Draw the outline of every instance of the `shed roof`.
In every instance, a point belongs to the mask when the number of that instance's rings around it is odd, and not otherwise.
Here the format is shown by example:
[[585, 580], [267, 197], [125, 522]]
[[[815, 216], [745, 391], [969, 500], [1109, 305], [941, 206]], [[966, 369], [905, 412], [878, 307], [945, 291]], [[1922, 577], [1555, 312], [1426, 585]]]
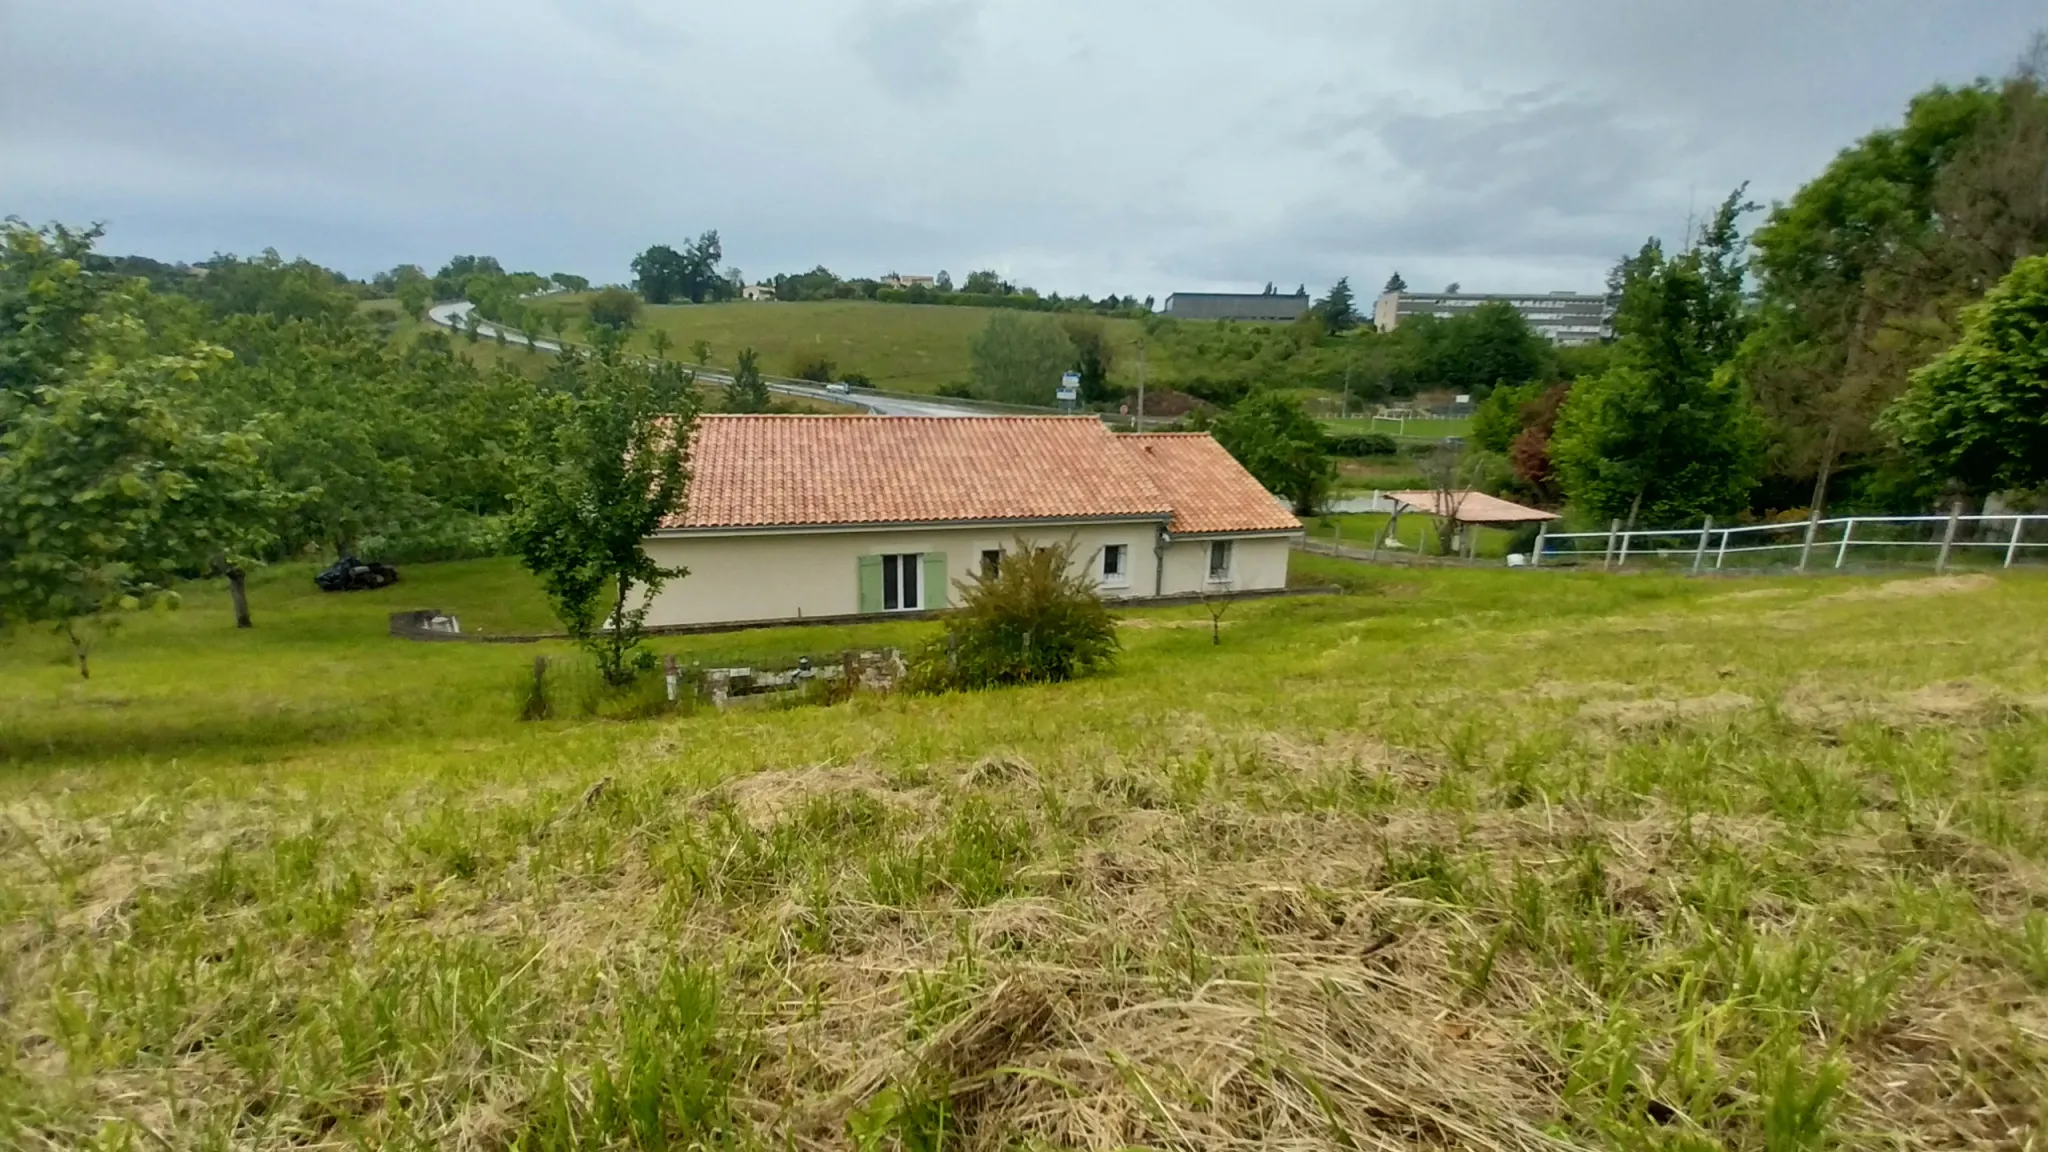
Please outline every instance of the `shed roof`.
[[1559, 519], [1557, 514], [1517, 504], [1473, 490], [1458, 490], [1451, 493], [1448, 502], [1442, 498], [1445, 494], [1434, 490], [1390, 492], [1387, 498], [1428, 515], [1441, 516], [1452, 513], [1462, 522], [1478, 524], [1503, 524], [1553, 521]]

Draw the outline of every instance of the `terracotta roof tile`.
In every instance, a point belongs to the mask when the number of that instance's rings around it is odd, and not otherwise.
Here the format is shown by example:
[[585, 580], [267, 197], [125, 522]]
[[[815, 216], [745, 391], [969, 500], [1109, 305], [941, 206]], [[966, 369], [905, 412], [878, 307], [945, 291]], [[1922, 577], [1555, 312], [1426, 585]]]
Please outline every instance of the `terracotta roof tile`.
[[1085, 417], [919, 418], [911, 417], [707, 415], [699, 418], [691, 450], [692, 478], [685, 510], [667, 529], [1167, 516], [1173, 509], [1143, 466], [1116, 446], [1116, 438], [1099, 420]]
[[1169, 531], [1176, 534], [1195, 534], [1261, 531], [1299, 531], [1303, 525], [1220, 445], [1206, 433], [1150, 433], [1117, 437], [1127, 452], [1140, 462], [1175, 509]]

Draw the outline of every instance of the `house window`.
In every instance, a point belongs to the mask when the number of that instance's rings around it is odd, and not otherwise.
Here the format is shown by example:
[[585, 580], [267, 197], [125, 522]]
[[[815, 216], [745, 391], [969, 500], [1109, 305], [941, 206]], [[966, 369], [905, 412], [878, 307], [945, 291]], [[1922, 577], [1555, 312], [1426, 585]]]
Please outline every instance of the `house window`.
[[1227, 540], [1212, 541], [1210, 551], [1208, 580], [1213, 583], [1230, 581], [1233, 543]]
[[882, 598], [884, 611], [917, 610], [923, 606], [920, 585], [922, 559], [921, 554], [882, 555]]
[[1101, 584], [1110, 587], [1126, 587], [1129, 582], [1128, 557], [1128, 546], [1123, 544], [1111, 544], [1104, 547], [1102, 553], [1102, 565]]
[[999, 576], [1002, 556], [1001, 549], [988, 549], [982, 551], [980, 555], [980, 571], [984, 579], [992, 580]]

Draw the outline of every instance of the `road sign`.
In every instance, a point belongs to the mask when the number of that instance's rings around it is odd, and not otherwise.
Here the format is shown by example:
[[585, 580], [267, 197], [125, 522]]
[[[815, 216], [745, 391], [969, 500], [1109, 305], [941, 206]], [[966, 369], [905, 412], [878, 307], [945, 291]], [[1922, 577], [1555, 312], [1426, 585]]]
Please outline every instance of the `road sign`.
[[1077, 401], [1080, 383], [1079, 373], [1067, 372], [1062, 377], [1057, 394], [1058, 400], [1063, 403], [1071, 403]]

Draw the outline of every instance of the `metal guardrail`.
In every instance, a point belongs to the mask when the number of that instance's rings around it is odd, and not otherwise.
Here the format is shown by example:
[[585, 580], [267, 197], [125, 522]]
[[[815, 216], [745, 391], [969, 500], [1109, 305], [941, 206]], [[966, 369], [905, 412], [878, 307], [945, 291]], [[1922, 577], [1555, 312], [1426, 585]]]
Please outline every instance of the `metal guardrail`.
[[1726, 569], [1732, 557], [1741, 566], [1753, 557], [1769, 563], [1796, 554], [1796, 570], [1808, 571], [1817, 557], [1835, 569], [1847, 568], [1852, 550], [1861, 549], [1884, 560], [1911, 555], [1913, 549], [1934, 549], [1934, 569], [1944, 571], [1961, 550], [1996, 551], [2002, 559], [2001, 567], [2010, 568], [2034, 549], [2048, 553], [2048, 514], [1963, 515], [1959, 511], [1944, 515], [1889, 517], [1837, 517], [1789, 523], [1716, 527], [1710, 517], [1699, 529], [1624, 530], [1617, 519], [1606, 532], [1557, 533], [1540, 531], [1530, 559], [1532, 566], [1584, 565], [1594, 556], [1602, 570], [1619, 570], [1632, 559], [1685, 566], [1692, 572]]

